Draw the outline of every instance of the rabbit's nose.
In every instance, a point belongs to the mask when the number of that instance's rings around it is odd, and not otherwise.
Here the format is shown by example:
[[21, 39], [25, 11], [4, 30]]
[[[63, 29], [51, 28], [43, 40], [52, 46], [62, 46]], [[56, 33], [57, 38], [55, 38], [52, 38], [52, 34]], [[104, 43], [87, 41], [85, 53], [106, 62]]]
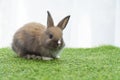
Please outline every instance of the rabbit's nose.
[[61, 43], [61, 40], [58, 40], [58, 45], [62, 44]]

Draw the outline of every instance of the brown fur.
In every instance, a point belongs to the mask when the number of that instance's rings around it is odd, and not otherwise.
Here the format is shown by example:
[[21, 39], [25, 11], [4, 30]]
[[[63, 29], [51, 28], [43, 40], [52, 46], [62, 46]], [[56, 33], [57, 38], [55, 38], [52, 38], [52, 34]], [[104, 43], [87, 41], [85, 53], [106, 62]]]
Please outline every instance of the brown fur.
[[[13, 38], [12, 48], [19, 56], [23, 57], [27, 57], [27, 55], [31, 55], [47, 57], [56, 58], [61, 50], [64, 46], [65, 45], [62, 37], [63, 34], [62, 31], [66, 26], [68, 22], [70, 16], [65, 17], [58, 25], [60, 26], [58, 27], [54, 27], [54, 23], [50, 13], [48, 11], [48, 15], [47, 28], [43, 25], [39, 23], [34, 23], [36, 22], [26, 24], [18, 30], [15, 34]], [[60, 43], [57, 42], [60, 41]]]

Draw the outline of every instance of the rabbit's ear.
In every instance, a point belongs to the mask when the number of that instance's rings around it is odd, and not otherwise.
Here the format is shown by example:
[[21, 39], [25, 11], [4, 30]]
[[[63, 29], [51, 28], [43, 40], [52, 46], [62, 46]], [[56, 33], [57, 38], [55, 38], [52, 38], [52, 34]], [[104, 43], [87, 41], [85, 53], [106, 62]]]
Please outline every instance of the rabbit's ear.
[[47, 11], [48, 16], [47, 17], [47, 27], [53, 27], [54, 25], [54, 23], [51, 15], [49, 11]]
[[63, 30], [66, 26], [69, 20], [70, 16], [71, 15], [67, 16], [60, 21], [57, 26]]

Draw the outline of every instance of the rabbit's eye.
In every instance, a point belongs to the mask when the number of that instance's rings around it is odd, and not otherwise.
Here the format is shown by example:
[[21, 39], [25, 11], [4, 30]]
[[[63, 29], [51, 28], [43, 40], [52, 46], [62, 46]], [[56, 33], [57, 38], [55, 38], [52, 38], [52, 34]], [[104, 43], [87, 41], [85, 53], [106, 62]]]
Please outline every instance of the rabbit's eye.
[[51, 34], [49, 34], [49, 38], [52, 39], [53, 37], [53, 35]]

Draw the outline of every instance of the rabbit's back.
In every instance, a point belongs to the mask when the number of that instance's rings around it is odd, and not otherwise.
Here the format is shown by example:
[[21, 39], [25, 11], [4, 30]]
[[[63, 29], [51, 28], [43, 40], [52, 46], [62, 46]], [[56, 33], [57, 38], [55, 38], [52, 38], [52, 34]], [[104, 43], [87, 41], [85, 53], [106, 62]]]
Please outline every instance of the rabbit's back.
[[29, 41], [29, 43], [31, 39], [34, 39], [38, 37], [41, 37], [42, 34], [45, 30], [45, 26], [39, 23], [32, 23], [34, 22], [26, 24], [22, 27], [15, 33], [13, 41], [14, 40], [20, 40], [21, 42], [25, 42]]
[[45, 30], [45, 26], [39, 23], [32, 22], [32, 23], [25, 24], [24, 26], [17, 31], [17, 33], [25, 32], [31, 35], [32, 36], [38, 36], [42, 34]]
[[[38, 39], [38, 37], [41, 38], [42, 34], [45, 30], [45, 26], [39, 23], [29, 23], [25, 25], [18, 30], [15, 34], [13, 40], [12, 47], [15, 52], [20, 53], [18, 52], [20, 51], [24, 51], [24, 52], [28, 50], [28, 51], [32, 51], [33, 52], [37, 50], [38, 46], [37, 45], [39, 44]], [[23, 52], [20, 52], [21, 53]]]

